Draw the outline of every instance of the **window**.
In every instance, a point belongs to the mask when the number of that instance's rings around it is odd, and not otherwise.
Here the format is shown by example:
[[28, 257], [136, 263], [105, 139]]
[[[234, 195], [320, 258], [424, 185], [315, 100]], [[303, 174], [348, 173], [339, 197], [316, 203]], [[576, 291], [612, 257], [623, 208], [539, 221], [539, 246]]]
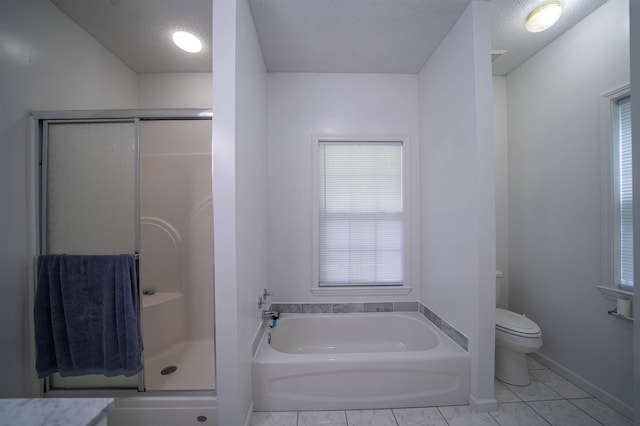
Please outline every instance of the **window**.
[[615, 243], [614, 260], [615, 272], [614, 276], [615, 284], [625, 290], [631, 290], [633, 286], [633, 200], [632, 171], [631, 109], [631, 102], [630, 95], [616, 101], [614, 109], [614, 142], [615, 146], [614, 161], [615, 233]]
[[601, 192], [602, 206], [601, 213], [602, 219], [601, 248], [602, 252], [601, 283], [598, 287], [603, 296], [609, 300], [626, 299], [633, 297], [633, 206], [631, 119], [631, 108], [630, 85], [618, 89], [603, 95], [601, 99], [601, 129], [602, 187]]
[[314, 266], [314, 288], [395, 288], [406, 286], [407, 231], [406, 196], [406, 168], [403, 161], [405, 146], [404, 140], [353, 140], [315, 139], [315, 176], [317, 183], [317, 194], [315, 202], [314, 238], [316, 247]]

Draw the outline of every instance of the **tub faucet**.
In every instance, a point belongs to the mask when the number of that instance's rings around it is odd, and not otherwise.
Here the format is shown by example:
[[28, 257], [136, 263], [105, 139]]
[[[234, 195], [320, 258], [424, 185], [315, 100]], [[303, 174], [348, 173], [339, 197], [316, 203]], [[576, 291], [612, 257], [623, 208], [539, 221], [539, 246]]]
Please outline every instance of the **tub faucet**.
[[262, 313], [262, 318], [265, 318], [278, 319], [280, 315], [277, 311], [273, 311], [263, 310]]

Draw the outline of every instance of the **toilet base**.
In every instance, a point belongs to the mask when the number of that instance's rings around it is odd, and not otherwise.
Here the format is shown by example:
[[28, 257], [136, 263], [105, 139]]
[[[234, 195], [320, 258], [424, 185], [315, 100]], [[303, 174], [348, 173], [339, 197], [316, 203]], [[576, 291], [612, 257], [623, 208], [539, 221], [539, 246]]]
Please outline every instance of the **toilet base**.
[[506, 383], [519, 386], [527, 386], [530, 382], [526, 358], [526, 354], [522, 352], [517, 352], [498, 345], [496, 345], [495, 352], [495, 377]]

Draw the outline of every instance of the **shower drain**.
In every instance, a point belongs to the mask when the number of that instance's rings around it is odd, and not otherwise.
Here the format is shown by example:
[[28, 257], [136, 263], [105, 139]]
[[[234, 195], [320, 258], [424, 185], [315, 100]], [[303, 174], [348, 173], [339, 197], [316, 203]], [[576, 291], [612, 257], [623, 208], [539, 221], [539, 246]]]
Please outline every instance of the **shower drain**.
[[173, 365], [169, 366], [168, 366], [162, 369], [160, 374], [163, 375], [168, 375], [174, 373], [177, 369], [177, 367]]

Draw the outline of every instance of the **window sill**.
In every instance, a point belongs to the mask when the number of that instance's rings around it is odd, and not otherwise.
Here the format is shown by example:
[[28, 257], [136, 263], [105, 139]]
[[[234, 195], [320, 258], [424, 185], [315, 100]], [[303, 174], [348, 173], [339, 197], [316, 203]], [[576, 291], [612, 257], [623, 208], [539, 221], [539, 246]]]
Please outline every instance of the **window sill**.
[[612, 311], [608, 311], [608, 314], [616, 317], [628, 320], [633, 321], [633, 317], [619, 314], [615, 311], [617, 310], [610, 310]]
[[610, 287], [602, 285], [597, 286], [597, 287], [605, 298], [611, 301], [615, 301], [618, 299], [624, 299], [628, 300], [633, 299], [633, 292], [622, 290], [618, 288]]
[[372, 295], [370, 296], [383, 295], [406, 295], [411, 293], [413, 289], [412, 287], [375, 287], [367, 286], [369, 287], [362, 286], [364, 287], [315, 287], [311, 288], [311, 294], [319, 296], [365, 296]]

